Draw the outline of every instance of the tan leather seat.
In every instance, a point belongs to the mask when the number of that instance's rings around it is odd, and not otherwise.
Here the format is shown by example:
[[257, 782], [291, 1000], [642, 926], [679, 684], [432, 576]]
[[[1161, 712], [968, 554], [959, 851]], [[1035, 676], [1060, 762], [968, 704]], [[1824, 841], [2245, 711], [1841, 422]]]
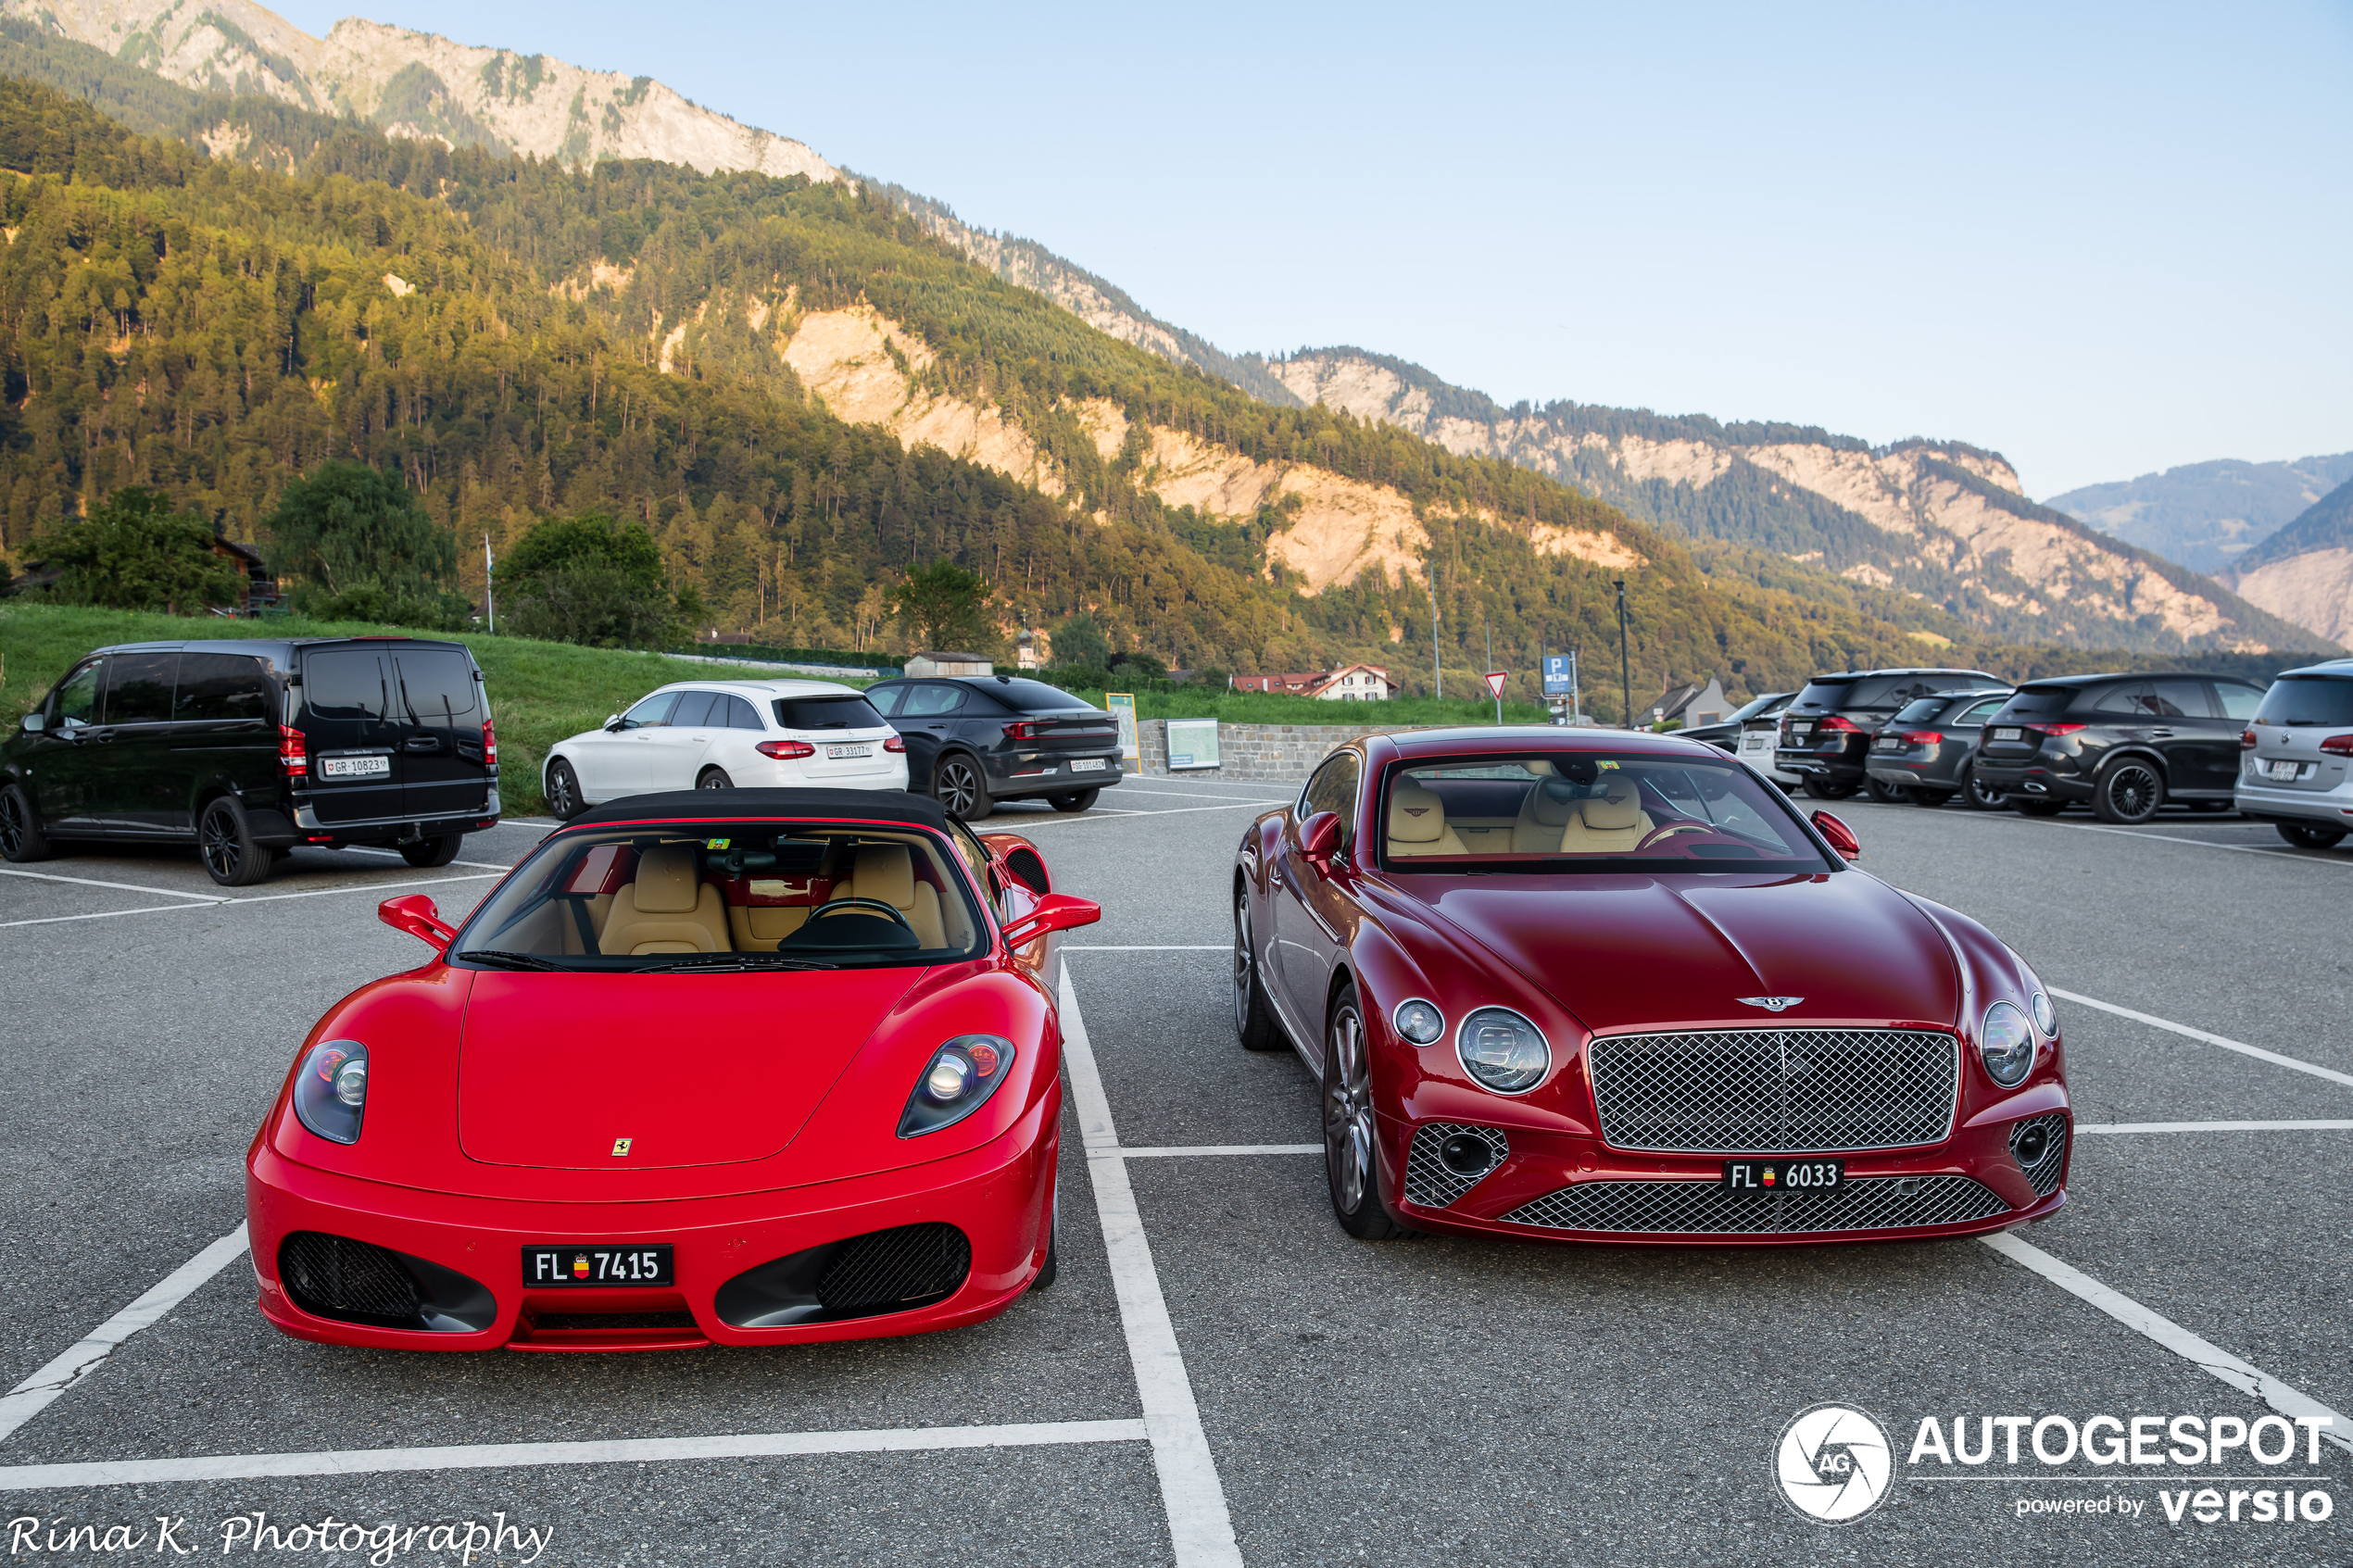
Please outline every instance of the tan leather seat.
[[1632, 779], [1620, 775], [1610, 780], [1601, 796], [1580, 801], [1562, 832], [1558, 851], [1567, 854], [1630, 853], [1655, 827], [1653, 821], [1641, 808], [1640, 791]]
[[1387, 853], [1394, 858], [1430, 855], [1464, 855], [1469, 852], [1445, 818], [1442, 801], [1433, 791], [1400, 781], [1390, 791], [1387, 827]]
[[1524, 798], [1512, 832], [1511, 851], [1516, 853], [1554, 853], [1559, 848], [1564, 829], [1575, 812], [1577, 802], [1572, 794], [1556, 799], [1547, 794], [1547, 780], [1540, 777]]
[[932, 948], [947, 947], [937, 890], [932, 884], [915, 880], [911, 849], [903, 845], [866, 845], [858, 846], [851, 873], [837, 882], [827, 902], [853, 897], [878, 900], [899, 910], [907, 920], [924, 947]]
[[717, 889], [698, 878], [692, 846], [669, 844], [642, 852], [634, 882], [617, 894], [598, 942], [602, 952], [611, 957], [667, 953], [732, 951], [724, 901]]

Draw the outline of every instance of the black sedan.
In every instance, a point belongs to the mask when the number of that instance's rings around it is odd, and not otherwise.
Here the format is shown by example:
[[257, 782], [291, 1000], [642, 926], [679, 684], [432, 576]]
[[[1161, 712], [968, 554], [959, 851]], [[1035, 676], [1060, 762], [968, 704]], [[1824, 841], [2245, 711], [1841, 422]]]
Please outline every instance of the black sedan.
[[1918, 699], [1901, 709], [1873, 738], [1866, 765], [1873, 783], [1905, 791], [1918, 804], [1938, 807], [1958, 795], [1972, 808], [1999, 810], [2008, 803], [2007, 796], [1978, 780], [1974, 760], [1984, 723], [2005, 704], [2012, 689], [2005, 686], [1941, 694]]
[[949, 812], [969, 822], [985, 819], [999, 799], [1043, 797], [1059, 811], [1077, 812], [1093, 806], [1101, 788], [1120, 783], [1122, 768], [1117, 722], [1112, 715], [1051, 685], [1027, 677], [995, 675], [905, 679], [878, 683], [864, 695], [906, 741], [910, 790], [933, 795]]
[[2039, 680], [2020, 687], [1987, 723], [1975, 767], [1984, 786], [2007, 792], [2016, 809], [2030, 815], [2055, 815], [2071, 803], [2087, 803], [2103, 821], [2127, 824], [2148, 822], [2169, 801], [2205, 810], [2230, 809], [2239, 771], [2241, 737], [2262, 700], [2263, 688], [2243, 680], [2190, 673], [2098, 674]]

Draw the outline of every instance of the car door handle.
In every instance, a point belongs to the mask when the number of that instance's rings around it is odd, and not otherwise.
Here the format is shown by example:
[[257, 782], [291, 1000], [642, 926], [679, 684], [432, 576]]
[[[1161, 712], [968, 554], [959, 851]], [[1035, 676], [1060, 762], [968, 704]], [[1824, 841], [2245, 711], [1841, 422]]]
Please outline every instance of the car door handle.
[[441, 740], [436, 736], [413, 736], [404, 742], [403, 750], [413, 753], [436, 752], [441, 749]]
[[2171, 738], [2174, 733], [2170, 729], [2153, 729], [2146, 732], [2150, 738]]

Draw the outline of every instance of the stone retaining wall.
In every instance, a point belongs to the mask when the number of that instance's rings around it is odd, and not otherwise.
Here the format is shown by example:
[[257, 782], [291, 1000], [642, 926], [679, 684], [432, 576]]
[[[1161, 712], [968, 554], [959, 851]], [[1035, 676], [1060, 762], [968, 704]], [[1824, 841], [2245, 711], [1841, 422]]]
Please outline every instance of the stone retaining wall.
[[[1231, 780], [1303, 783], [1317, 763], [1343, 741], [1367, 734], [1398, 734], [1443, 726], [1313, 725], [1220, 723], [1218, 733], [1221, 763], [1217, 768], [1181, 771], [1182, 775]], [[1168, 776], [1165, 720], [1144, 720], [1138, 726], [1144, 775]]]

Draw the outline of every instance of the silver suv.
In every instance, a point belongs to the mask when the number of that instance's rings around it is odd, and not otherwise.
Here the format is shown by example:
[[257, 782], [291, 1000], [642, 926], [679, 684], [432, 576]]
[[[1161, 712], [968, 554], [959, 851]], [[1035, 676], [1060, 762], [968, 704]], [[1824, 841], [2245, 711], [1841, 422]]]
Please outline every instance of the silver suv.
[[2353, 659], [2284, 672], [2269, 689], [2242, 741], [2243, 762], [2233, 793], [2238, 809], [2249, 818], [2271, 822], [2287, 843], [2309, 848], [2331, 848], [2353, 831]]

